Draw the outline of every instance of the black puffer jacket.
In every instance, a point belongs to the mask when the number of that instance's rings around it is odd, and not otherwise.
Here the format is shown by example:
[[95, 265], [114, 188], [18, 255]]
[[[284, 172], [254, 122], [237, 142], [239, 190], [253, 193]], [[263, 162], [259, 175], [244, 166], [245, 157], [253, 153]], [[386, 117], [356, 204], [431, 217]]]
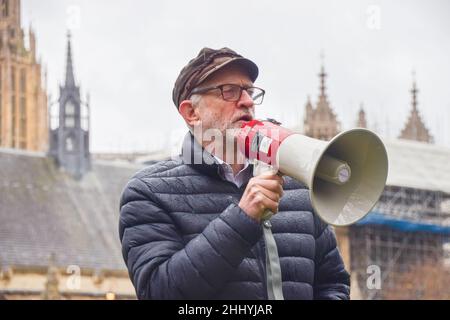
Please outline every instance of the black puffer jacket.
[[[220, 178], [212, 156], [201, 148], [188, 133], [184, 142], [182, 156], [175, 160], [164, 161], [148, 167], [136, 174], [126, 186], [121, 199], [119, 230], [124, 258], [139, 299], [267, 299], [265, 272], [265, 257], [264, 240], [261, 225], [249, 217], [237, 205], [245, 189], [245, 185], [240, 188]], [[322, 222], [312, 211], [307, 189], [293, 179], [285, 177], [284, 193], [279, 206], [279, 213], [272, 218], [272, 229], [277, 244], [282, 273], [284, 299], [349, 299], [349, 277], [337, 248], [335, 236], [331, 228]], [[203, 154], [203, 164], [193, 164], [193, 158]]]

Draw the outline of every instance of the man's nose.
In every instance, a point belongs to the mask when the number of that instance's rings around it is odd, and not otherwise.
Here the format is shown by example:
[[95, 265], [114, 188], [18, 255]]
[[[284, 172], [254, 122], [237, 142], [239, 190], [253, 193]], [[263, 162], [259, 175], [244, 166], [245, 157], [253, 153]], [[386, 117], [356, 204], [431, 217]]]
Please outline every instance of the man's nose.
[[253, 100], [246, 90], [243, 90], [240, 98], [238, 102], [238, 106], [242, 108], [251, 108], [254, 106], [254, 102]]

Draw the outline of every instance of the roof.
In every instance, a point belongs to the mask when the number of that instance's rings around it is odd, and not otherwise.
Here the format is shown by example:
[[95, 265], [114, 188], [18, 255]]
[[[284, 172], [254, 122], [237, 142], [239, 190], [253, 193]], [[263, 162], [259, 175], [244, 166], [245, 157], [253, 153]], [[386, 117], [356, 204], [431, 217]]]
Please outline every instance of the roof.
[[387, 185], [445, 192], [450, 194], [450, 148], [442, 146], [420, 142], [405, 140], [387, 140], [383, 139], [387, 150], [389, 162], [389, 169], [387, 181]]
[[120, 195], [128, 180], [142, 166], [120, 165], [104, 162], [93, 162], [91, 171], [79, 181], [73, 179], [67, 174], [57, 169], [52, 160], [42, 154], [12, 150], [0, 149], [0, 264], [12, 266], [47, 266], [51, 252], [55, 254], [56, 265], [61, 266], [77, 265], [83, 268], [114, 270], [125, 270], [118, 233], [119, 205]]
[[446, 225], [439, 225], [431, 223], [427, 223], [422, 221], [413, 221], [396, 217], [389, 216], [376, 211], [373, 211], [361, 220], [356, 223], [357, 226], [372, 225], [386, 226], [400, 231], [407, 232], [421, 232], [439, 234], [446, 235], [450, 235], [450, 226]]

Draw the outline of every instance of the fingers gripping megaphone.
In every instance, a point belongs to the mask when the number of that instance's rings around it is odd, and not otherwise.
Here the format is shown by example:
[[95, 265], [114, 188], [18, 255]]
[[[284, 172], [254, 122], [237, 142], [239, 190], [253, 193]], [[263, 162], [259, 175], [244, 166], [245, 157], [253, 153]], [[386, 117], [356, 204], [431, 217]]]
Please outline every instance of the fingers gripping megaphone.
[[263, 168], [273, 170], [296, 179], [309, 187], [311, 203], [317, 214], [327, 223], [336, 226], [350, 225], [366, 216], [377, 202], [385, 186], [388, 170], [388, 161], [386, 149], [378, 136], [369, 130], [361, 128], [357, 128], [342, 132], [328, 142], [311, 138], [287, 129], [272, 121], [265, 121], [253, 120], [243, 124], [238, 134], [238, 146], [243, 154], [255, 165], [256, 173]]

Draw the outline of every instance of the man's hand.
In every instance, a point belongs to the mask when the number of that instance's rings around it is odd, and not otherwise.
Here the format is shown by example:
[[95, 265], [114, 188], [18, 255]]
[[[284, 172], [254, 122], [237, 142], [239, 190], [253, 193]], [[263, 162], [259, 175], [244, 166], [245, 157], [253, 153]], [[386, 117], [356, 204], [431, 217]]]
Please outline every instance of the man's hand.
[[275, 174], [264, 174], [250, 179], [238, 206], [248, 215], [259, 222], [264, 213], [267, 209], [274, 213], [274, 214], [278, 212], [278, 208], [279, 202], [283, 194], [283, 179], [279, 176]]

